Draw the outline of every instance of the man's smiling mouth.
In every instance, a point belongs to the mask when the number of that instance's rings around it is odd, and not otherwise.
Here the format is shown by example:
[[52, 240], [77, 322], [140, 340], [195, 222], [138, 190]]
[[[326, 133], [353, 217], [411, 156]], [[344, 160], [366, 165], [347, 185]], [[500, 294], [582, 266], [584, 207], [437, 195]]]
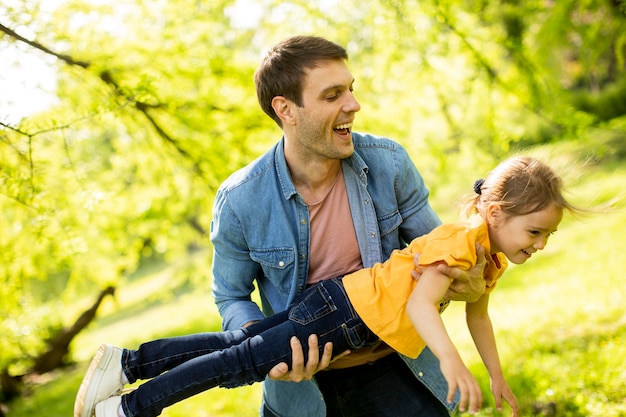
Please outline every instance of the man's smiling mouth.
[[351, 131], [352, 123], [346, 123], [335, 126], [333, 129], [336, 133], [343, 135], [347, 135], [351, 133]]

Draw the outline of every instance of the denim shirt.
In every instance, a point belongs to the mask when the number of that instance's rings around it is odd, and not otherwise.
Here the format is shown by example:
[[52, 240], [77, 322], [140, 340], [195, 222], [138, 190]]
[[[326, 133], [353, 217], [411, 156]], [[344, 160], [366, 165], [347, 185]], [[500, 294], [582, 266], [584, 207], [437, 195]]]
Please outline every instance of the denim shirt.
[[[308, 272], [310, 231], [308, 207], [294, 186], [285, 159], [283, 138], [269, 151], [229, 177], [221, 186], [216, 195], [211, 226], [211, 239], [214, 247], [213, 262], [213, 294], [223, 321], [223, 329], [235, 329], [285, 309], [305, 287]], [[394, 249], [403, 247], [414, 238], [432, 231], [441, 222], [428, 203], [428, 191], [421, 176], [403, 147], [390, 139], [354, 132], [353, 137], [355, 152], [342, 162], [349, 203], [364, 267], [386, 260]], [[325, 410], [321, 394], [313, 382], [290, 383], [266, 379], [264, 383], [264, 402], [280, 416], [324, 417]], [[449, 408], [454, 407], [446, 403], [447, 385], [440, 372], [438, 361], [429, 351], [414, 360], [403, 357], [416, 376]], [[256, 283], [260, 292], [261, 309], [250, 297]]]

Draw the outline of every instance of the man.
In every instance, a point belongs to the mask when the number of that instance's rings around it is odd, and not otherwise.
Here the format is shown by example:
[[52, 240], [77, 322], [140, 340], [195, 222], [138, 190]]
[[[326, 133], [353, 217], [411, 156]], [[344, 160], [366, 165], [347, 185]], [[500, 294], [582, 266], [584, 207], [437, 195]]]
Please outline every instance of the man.
[[[213, 271], [213, 292], [226, 330], [244, 327], [286, 308], [305, 287], [320, 280], [340, 276], [387, 259], [391, 252], [441, 223], [428, 203], [428, 192], [419, 173], [403, 148], [389, 139], [353, 133], [352, 126], [360, 106], [353, 93], [353, 78], [346, 64], [347, 54], [344, 48], [320, 37], [292, 37], [270, 49], [254, 76], [260, 106], [282, 129], [283, 137], [273, 148], [225, 181], [216, 195], [211, 233], [214, 248]], [[320, 359], [316, 337], [309, 341], [307, 358], [297, 340], [292, 341], [293, 359], [290, 372], [286, 364], [275, 366], [264, 384], [262, 417], [381, 416], [447, 416], [447, 408], [432, 394], [446, 393], [446, 386], [435, 358], [427, 351], [415, 361], [401, 357], [384, 344], [343, 356], [330, 364], [330, 346], [325, 346]], [[442, 267], [445, 273], [459, 282], [447, 295], [448, 299], [472, 301], [484, 293], [483, 263], [470, 272]], [[262, 311], [251, 299], [255, 280], [261, 296]]]

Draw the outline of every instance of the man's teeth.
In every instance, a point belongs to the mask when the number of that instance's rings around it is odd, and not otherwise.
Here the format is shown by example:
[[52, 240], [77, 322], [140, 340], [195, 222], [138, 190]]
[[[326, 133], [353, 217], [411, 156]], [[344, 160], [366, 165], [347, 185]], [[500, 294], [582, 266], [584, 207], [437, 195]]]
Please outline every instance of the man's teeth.
[[334, 129], [335, 130], [350, 129], [352, 125], [351, 123], [345, 123], [347, 124], [343, 124], [335, 126]]

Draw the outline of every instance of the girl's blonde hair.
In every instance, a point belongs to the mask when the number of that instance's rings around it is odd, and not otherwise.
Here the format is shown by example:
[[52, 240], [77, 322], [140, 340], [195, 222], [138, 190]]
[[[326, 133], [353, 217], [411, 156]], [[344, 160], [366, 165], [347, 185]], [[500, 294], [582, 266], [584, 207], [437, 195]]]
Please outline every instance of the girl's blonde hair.
[[462, 206], [461, 211], [462, 216], [467, 217], [478, 212], [478, 207], [492, 203], [498, 203], [506, 214], [512, 216], [524, 215], [539, 211], [552, 205], [576, 214], [580, 210], [567, 201], [563, 195], [563, 186], [561, 178], [556, 174], [554, 170], [539, 160], [525, 156], [517, 156], [506, 160], [490, 172], [484, 180], [478, 180], [474, 185], [475, 194], [469, 197]]

